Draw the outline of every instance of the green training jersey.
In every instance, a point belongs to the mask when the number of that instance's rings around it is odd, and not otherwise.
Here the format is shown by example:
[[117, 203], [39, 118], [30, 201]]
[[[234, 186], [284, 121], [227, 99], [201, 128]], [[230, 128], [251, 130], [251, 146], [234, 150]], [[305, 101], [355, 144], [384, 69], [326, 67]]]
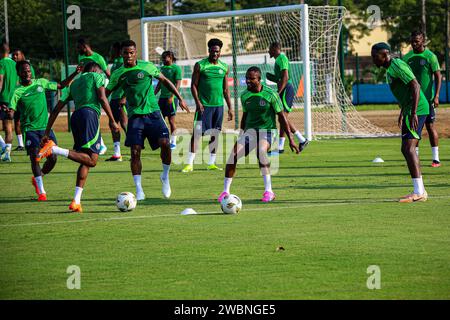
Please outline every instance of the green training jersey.
[[[387, 79], [391, 90], [393, 94], [396, 98], [402, 108], [403, 115], [411, 115], [412, 106], [413, 104], [412, 91], [409, 84], [415, 77], [410, 67], [402, 60], [398, 58], [391, 59], [391, 63], [387, 70]], [[420, 90], [420, 94], [419, 101], [416, 113], [418, 115], [429, 115], [429, 104], [422, 90]]]
[[223, 107], [224, 103], [223, 86], [224, 79], [228, 71], [228, 65], [220, 60], [218, 60], [216, 64], [211, 63], [208, 58], [204, 58], [198, 62], [200, 69], [200, 75], [198, 87], [198, 93], [200, 101], [204, 107]]
[[38, 79], [32, 79], [31, 84], [27, 86], [19, 85], [16, 89], [11, 100], [10, 108], [20, 113], [20, 117], [21, 129], [25, 132], [39, 130], [45, 130], [47, 125], [48, 119], [47, 101], [46, 100], [45, 90], [50, 90], [55, 91], [59, 88], [57, 82], [52, 82], [43, 78]]
[[[117, 57], [119, 58], [115, 58], [112, 64], [110, 72], [112, 75], [112, 73], [123, 65], [123, 58], [121, 57]], [[111, 93], [111, 99], [120, 99], [123, 95], [123, 90], [118, 89], [120, 90], [115, 90], [115, 91]]]
[[424, 93], [426, 98], [430, 101], [434, 99], [435, 92], [434, 88], [433, 77], [434, 72], [439, 71], [440, 69], [439, 63], [436, 55], [431, 51], [426, 49], [421, 53], [416, 53], [412, 50], [405, 55], [403, 59], [411, 68]]
[[[182, 72], [181, 68], [177, 65], [173, 64], [168, 66], [163, 65], [161, 68], [161, 73], [168, 79], [176, 86], [177, 79], [178, 80], [182, 80]], [[169, 98], [173, 96], [173, 93], [163, 85], [161, 83], [160, 88], [161, 91], [160, 98]]]
[[156, 66], [153, 63], [144, 61], [138, 60], [136, 66], [130, 67], [121, 66], [121, 67], [113, 72], [109, 83], [107, 89], [111, 91], [122, 89], [127, 99], [127, 112], [129, 117], [136, 115], [143, 115], [151, 113], [160, 109], [154, 91], [152, 83], [152, 78], [158, 78], [160, 73]]
[[256, 93], [246, 90], [242, 93], [241, 98], [242, 109], [244, 113], [247, 113], [244, 129], [269, 129], [267, 130], [276, 129], [276, 114], [282, 111], [283, 109], [282, 103], [277, 92], [268, 86], [262, 84], [262, 89], [260, 92]]
[[99, 98], [96, 90], [104, 85], [105, 80], [104, 76], [96, 72], [85, 72], [80, 75], [70, 86], [68, 91], [62, 99], [67, 102], [69, 100], [73, 100], [75, 105], [75, 111], [76, 111], [82, 108], [90, 108], [96, 111], [100, 117], [101, 111], [101, 106]]
[[285, 54], [282, 53], [276, 58], [275, 63], [274, 70], [276, 82], [279, 82], [281, 79], [281, 74], [283, 70], [287, 70], [288, 72], [288, 83], [292, 84], [290, 68], [289, 60]]
[[78, 63], [82, 65], [84, 65], [87, 63], [92, 61], [95, 62], [100, 65], [101, 69], [105, 72], [107, 69], [107, 65], [105, 59], [99, 54], [95, 52], [92, 52], [92, 55], [88, 56], [84, 55], [78, 55]]
[[0, 102], [9, 105], [15, 89], [19, 80], [16, 69], [16, 62], [8, 57], [0, 59], [0, 75], [3, 75], [3, 85], [0, 92]]

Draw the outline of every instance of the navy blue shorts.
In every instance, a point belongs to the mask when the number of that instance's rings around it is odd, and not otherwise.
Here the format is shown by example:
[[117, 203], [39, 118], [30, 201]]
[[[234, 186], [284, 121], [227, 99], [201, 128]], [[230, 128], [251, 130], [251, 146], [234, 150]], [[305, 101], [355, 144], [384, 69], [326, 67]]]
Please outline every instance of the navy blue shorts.
[[202, 135], [206, 133], [209, 130], [216, 130], [221, 131], [222, 127], [224, 109], [222, 105], [221, 107], [204, 107], [204, 111], [203, 113], [196, 111], [194, 119], [194, 131], [199, 132], [201, 131]]
[[436, 119], [436, 114], [433, 102], [429, 102], [429, 114], [426, 119], [426, 123], [434, 123]]
[[176, 114], [178, 103], [178, 99], [175, 97], [172, 98], [172, 103], [168, 103], [169, 98], [160, 98], [158, 101], [159, 106], [163, 117], [168, 117], [175, 116]]
[[131, 147], [133, 145], [140, 145], [143, 149], [145, 148], [144, 143], [146, 138], [148, 139], [151, 149], [155, 150], [159, 148], [159, 139], [169, 139], [169, 131], [166, 124], [163, 119], [160, 111], [159, 110], [152, 113], [144, 115], [133, 115], [128, 121], [127, 134], [125, 144], [125, 146]]
[[428, 116], [429, 115], [418, 115], [418, 127], [417, 131], [413, 131], [410, 127], [409, 123], [410, 119], [410, 116], [406, 115], [408, 116], [403, 116], [402, 125], [402, 140], [413, 139], [415, 139], [420, 140], [423, 127]]
[[[123, 108], [120, 104], [120, 100], [122, 99], [111, 99], [110, 104], [111, 109], [114, 119], [116, 122], [120, 122], [122, 115], [122, 108]], [[124, 108], [126, 114], [126, 107], [125, 109]]]
[[272, 143], [273, 138], [276, 134], [276, 130], [258, 129], [248, 129], [238, 138], [237, 143], [245, 146], [245, 155], [248, 155], [253, 149], [257, 148], [257, 155], [260, 151], [259, 146], [261, 140], [265, 140], [269, 143], [269, 149]]
[[[35, 148], [38, 152], [41, 148], [40, 143], [43, 136], [44, 136], [45, 130], [34, 130], [32, 131], [25, 131], [23, 134], [24, 144], [27, 151], [27, 155], [29, 155], [31, 150], [31, 149]], [[49, 139], [53, 141], [57, 144], [57, 140], [53, 130], [51, 130], [49, 135]]]
[[99, 117], [96, 111], [88, 107], [84, 107], [75, 111], [71, 117], [71, 128], [74, 140], [74, 145], [73, 149], [77, 151], [88, 150], [92, 151], [94, 153], [99, 154], [101, 145], [101, 138], [99, 121]]
[[288, 83], [285, 88], [280, 94], [280, 98], [282, 102], [283, 107], [285, 112], [291, 112], [294, 100], [295, 94], [294, 88], [292, 84]]

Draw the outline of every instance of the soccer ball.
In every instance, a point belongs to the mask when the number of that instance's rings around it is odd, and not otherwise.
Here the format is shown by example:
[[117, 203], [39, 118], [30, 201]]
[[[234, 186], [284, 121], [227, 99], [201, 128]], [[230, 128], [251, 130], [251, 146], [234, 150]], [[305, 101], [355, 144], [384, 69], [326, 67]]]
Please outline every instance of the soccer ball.
[[117, 196], [116, 203], [117, 207], [120, 211], [124, 212], [131, 211], [136, 207], [137, 202], [136, 198], [134, 194], [130, 192], [122, 192]]
[[242, 208], [242, 203], [239, 197], [235, 195], [231, 194], [229, 195], [224, 197], [222, 201], [221, 202], [221, 207], [222, 211], [226, 214], [235, 214], [239, 213]]

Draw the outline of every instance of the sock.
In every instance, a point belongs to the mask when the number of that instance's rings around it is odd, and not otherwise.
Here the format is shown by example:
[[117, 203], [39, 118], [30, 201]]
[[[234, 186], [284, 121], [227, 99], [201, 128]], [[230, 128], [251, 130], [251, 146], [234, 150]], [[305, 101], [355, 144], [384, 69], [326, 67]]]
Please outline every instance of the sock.
[[177, 136], [172, 134], [170, 138], [170, 144], [176, 145], [176, 142]]
[[216, 154], [214, 153], [210, 153], [210, 157], [208, 165], [211, 165], [215, 164], [216, 158]]
[[419, 178], [414, 178], [412, 179], [414, 188], [414, 193], [417, 194], [423, 194], [425, 190], [424, 187], [422, 176]]
[[169, 178], [170, 165], [163, 164], [163, 168], [162, 179], [164, 180], [168, 180]]
[[12, 144], [6, 143], [5, 146], [5, 151], [8, 155], [10, 153], [12, 148]]
[[4, 149], [2, 148], [4, 148], [6, 144], [4, 140], [0, 134], [0, 148]]
[[266, 191], [273, 192], [272, 189], [271, 180], [271, 176], [269, 175], [263, 175], [265, 190]]
[[296, 136], [300, 143], [304, 143], [306, 141], [306, 137], [305, 139], [304, 137], [298, 130], [296, 131], [295, 131], [294, 135]]
[[114, 156], [116, 157], [120, 157], [121, 155], [120, 145], [120, 141], [118, 142], [114, 142]]
[[279, 145], [278, 149], [280, 150], [284, 150], [284, 146], [286, 138], [284, 137], [280, 137], [279, 140]]
[[69, 150], [68, 149], [64, 149], [57, 146], [53, 146], [52, 148], [52, 152], [56, 155], [60, 155], [65, 157], [67, 158], [69, 154]]
[[419, 147], [416, 147], [415, 152], [416, 150], [416, 155], [419, 156]]
[[38, 186], [39, 192], [41, 194], [45, 194], [46, 192], [44, 188], [42, 176], [39, 176], [35, 177], [35, 180]]
[[23, 137], [21, 133], [20, 135], [17, 135], [18, 145], [18, 146], [23, 147], [24, 147], [23, 141]]
[[74, 199], [76, 204], [80, 204], [81, 200], [81, 196], [83, 191], [83, 188], [79, 187], [76, 186], [75, 188]]
[[432, 147], [432, 159], [436, 161], [440, 161], [439, 158], [439, 147]]
[[195, 153], [193, 153], [189, 152], [188, 155], [188, 159], [187, 164], [189, 165], [193, 165], [193, 164], [195, 157]]
[[232, 181], [233, 178], [229, 178], [225, 177], [224, 180], [224, 189], [223, 191], [229, 194], [230, 193], [230, 189]]
[[143, 191], [141, 183], [141, 175], [133, 175], [134, 182], [136, 187], [136, 193], [144, 192]]

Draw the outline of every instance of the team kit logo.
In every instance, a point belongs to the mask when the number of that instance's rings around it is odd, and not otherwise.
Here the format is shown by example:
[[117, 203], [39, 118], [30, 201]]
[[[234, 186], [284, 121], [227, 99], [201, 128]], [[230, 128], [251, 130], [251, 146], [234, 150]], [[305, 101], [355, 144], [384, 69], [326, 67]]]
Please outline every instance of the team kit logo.
[[267, 102], [263, 99], [261, 99], [259, 104], [260, 104], [261, 107], [265, 107], [266, 103]]
[[44, 91], [43, 87], [39, 86], [37, 88], [37, 92], [42, 93]]
[[139, 79], [143, 79], [144, 77], [144, 73], [143, 72], [139, 72], [137, 75], [138, 80]]

